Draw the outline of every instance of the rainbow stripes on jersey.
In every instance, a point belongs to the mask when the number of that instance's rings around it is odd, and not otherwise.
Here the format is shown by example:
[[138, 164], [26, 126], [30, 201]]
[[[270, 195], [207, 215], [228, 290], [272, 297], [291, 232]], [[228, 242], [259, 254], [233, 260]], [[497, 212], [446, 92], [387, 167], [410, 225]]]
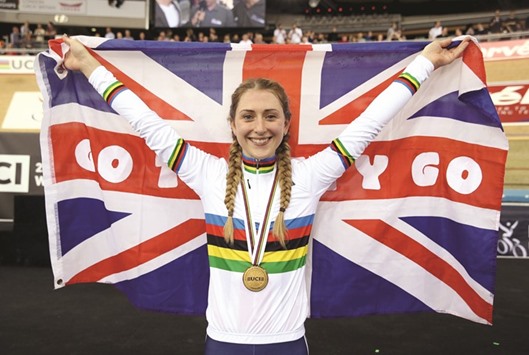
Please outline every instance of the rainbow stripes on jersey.
[[[314, 215], [302, 217], [285, 221], [288, 229], [288, 239], [286, 242], [286, 249], [284, 249], [272, 234], [273, 224], [271, 224], [262, 262], [260, 264], [268, 273], [273, 274], [283, 273], [297, 270], [305, 265], [308, 248], [308, 244], [314, 218]], [[246, 241], [246, 234], [243, 220], [234, 218], [234, 241], [233, 245], [228, 245], [225, 240], [223, 234], [223, 227], [227, 217], [210, 214], [206, 214], [206, 228], [208, 244], [208, 254], [210, 267], [230, 271], [243, 273], [246, 269], [252, 265], [248, 251], [248, 245]]]
[[410, 91], [412, 95], [416, 93], [420, 86], [420, 82], [418, 80], [408, 73], [403, 73], [394, 81], [396, 82], [404, 85]]
[[184, 158], [187, 152], [188, 146], [189, 146], [187, 142], [186, 143], [184, 139], [180, 138], [178, 140], [172, 153], [167, 164], [168, 164], [169, 168], [177, 173], [178, 173]]
[[112, 102], [117, 95], [122, 92], [126, 90], [128, 90], [124, 85], [124, 84], [119, 81], [117, 81], [106, 87], [108, 88], [104, 91], [103, 96], [104, 100], [111, 106]]
[[331, 149], [337, 153], [340, 158], [345, 169], [349, 168], [354, 162], [355, 160], [352, 156], [347, 150], [338, 138], [337, 138], [332, 141], [332, 142], [330, 146]]

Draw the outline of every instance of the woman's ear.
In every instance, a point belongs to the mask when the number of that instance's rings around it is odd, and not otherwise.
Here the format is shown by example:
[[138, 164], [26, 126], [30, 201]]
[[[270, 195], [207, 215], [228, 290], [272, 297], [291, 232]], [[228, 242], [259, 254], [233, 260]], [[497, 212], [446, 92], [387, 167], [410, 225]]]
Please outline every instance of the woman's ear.
[[284, 135], [286, 136], [288, 134], [290, 127], [291, 120], [289, 119], [290, 120], [286, 120], [285, 123], [285, 131]]

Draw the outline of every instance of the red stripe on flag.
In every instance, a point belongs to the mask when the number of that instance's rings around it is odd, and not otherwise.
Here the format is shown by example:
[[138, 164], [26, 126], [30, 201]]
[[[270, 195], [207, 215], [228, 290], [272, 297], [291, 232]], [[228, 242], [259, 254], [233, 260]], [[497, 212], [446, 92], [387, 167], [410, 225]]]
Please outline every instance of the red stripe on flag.
[[487, 83], [486, 77], [486, 73], [484, 63], [482, 59], [482, 53], [478, 45], [471, 41], [463, 54], [463, 61], [480, 79], [483, 83]]
[[62, 58], [64, 57], [64, 55], [62, 51], [62, 43], [64, 42], [63, 39], [50, 39], [52, 40], [48, 40], [48, 45], [50, 49], [50, 50], [54, 52]]
[[[390, 141], [374, 141], [366, 149], [363, 155], [368, 157], [373, 165], [374, 155], [388, 156], [388, 165], [378, 178], [380, 188], [366, 188], [362, 186], [364, 179], [355, 166], [349, 169], [337, 182], [337, 188], [333, 191], [327, 191], [321, 199], [327, 201], [338, 201], [358, 199], [386, 199], [412, 197], [439, 197], [483, 208], [500, 210], [503, 187], [503, 179], [504, 171], [502, 167], [508, 155], [506, 150], [463, 142], [445, 138], [419, 136]], [[455, 158], [468, 157], [477, 163], [482, 174], [481, 181], [474, 191], [467, 193], [461, 193], [457, 191], [458, 186], [451, 186], [448, 180], [449, 165]], [[419, 155], [431, 152], [439, 155], [439, 164], [430, 163], [420, 168], [434, 169], [438, 174], [434, 181], [426, 186], [418, 186], [412, 173], [412, 167], [417, 164]], [[465, 180], [467, 171], [462, 171], [461, 181]]]
[[67, 285], [71, 284], [87, 282], [97, 282], [104, 278], [117, 273], [132, 269], [180, 246], [204, 233], [205, 229], [204, 220], [198, 219], [191, 219], [151, 239], [122, 252], [116, 255], [103, 260], [85, 269], [74, 276], [66, 282]]
[[406, 257], [429, 272], [455, 291], [475, 314], [490, 323], [492, 323], [492, 305], [486, 301], [470, 286], [459, 272], [454, 267], [421, 244], [417, 242], [393, 227], [379, 220], [343, 220], [347, 223], [361, 231], [369, 236]]
[[[60, 182], [79, 179], [86, 179], [96, 181], [103, 190], [126, 192], [162, 197], [173, 198], [198, 199], [197, 195], [184, 183], [179, 182], [177, 187], [167, 188], [160, 188], [159, 183], [161, 168], [155, 165], [155, 153], [146, 146], [142, 138], [123, 133], [111, 132], [87, 126], [81, 123], [73, 122], [53, 125], [49, 129], [52, 142], [59, 142], [52, 145], [53, 162], [64, 162], [60, 164], [54, 164], [54, 176], [55, 182]], [[121, 182], [109, 182], [101, 176], [101, 170], [106, 167], [100, 165], [100, 154], [109, 147], [118, 146], [126, 151], [130, 157], [130, 162], [122, 155], [116, 155], [115, 159], [107, 159], [114, 164], [132, 164], [132, 169], [129, 175]], [[81, 153], [75, 151], [85, 139], [90, 139], [90, 150]], [[96, 171], [89, 170], [78, 160], [84, 160], [79, 155], [85, 156], [87, 160], [92, 159]]]
[[128, 88], [141, 98], [144, 103], [161, 117], [171, 120], [187, 120], [192, 121], [192, 119], [175, 108], [157, 96], [133, 79], [125, 74], [119, 69], [107, 61], [92, 49], [88, 48], [91, 52], [103, 66], [113, 73], [116, 78], [120, 81]]
[[292, 115], [290, 130], [291, 133], [289, 142], [292, 148], [292, 155], [297, 156], [297, 143], [299, 128], [299, 120], [301, 93], [301, 82], [303, 66], [307, 51], [312, 51], [312, 46], [288, 45], [279, 45], [271, 47], [257, 46], [252, 46], [253, 50], [246, 53], [243, 74], [243, 79], [265, 77], [279, 82], [285, 90], [289, 98], [290, 108]]

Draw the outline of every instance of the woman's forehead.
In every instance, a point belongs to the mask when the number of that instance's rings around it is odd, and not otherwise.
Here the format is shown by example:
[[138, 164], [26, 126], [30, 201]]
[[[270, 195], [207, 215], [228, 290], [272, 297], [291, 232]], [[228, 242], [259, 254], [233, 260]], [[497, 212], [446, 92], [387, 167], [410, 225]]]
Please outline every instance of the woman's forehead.
[[238, 105], [237, 110], [242, 110], [254, 108], [271, 109], [282, 109], [281, 103], [278, 97], [273, 91], [264, 89], [250, 89], [241, 95]]

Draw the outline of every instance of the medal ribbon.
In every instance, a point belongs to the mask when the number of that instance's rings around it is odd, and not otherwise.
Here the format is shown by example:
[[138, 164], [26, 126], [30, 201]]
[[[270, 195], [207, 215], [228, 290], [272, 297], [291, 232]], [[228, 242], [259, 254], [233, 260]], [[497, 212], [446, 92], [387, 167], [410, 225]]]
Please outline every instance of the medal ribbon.
[[273, 202], [273, 198], [278, 184], [278, 179], [277, 166], [275, 172], [274, 179], [267, 205], [266, 210], [262, 224], [260, 226], [260, 234], [257, 247], [255, 244], [255, 236], [254, 232], [255, 228], [251, 217], [249, 201], [248, 196], [245, 185], [243, 181], [241, 181], [244, 204], [245, 206], [246, 218], [248, 222], [248, 228], [250, 236], [250, 248], [249, 252], [253, 255], [253, 265], [258, 267], [259, 263], [260, 255], [265, 254], [260, 251], [266, 243], [264, 242], [267, 238], [269, 227], [270, 218], [270, 214]]

